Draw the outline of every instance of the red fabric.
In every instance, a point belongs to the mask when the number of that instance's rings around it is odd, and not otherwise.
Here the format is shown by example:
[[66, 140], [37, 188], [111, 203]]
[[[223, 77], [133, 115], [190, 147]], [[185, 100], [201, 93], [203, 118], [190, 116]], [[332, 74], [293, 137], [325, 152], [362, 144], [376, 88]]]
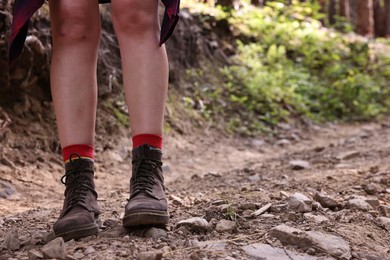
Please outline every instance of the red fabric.
[[162, 149], [162, 143], [163, 139], [162, 136], [158, 135], [150, 134], [140, 134], [133, 137], [132, 138], [133, 144], [133, 148], [135, 148], [144, 144], [148, 144], [149, 145], [157, 148]]
[[72, 156], [72, 158], [77, 158], [76, 154], [83, 158], [88, 158], [93, 160], [94, 158], [94, 146], [90, 145], [82, 144], [77, 144], [73, 145], [67, 146], [62, 149], [62, 153], [64, 162], [67, 162], [70, 158], [71, 154]]

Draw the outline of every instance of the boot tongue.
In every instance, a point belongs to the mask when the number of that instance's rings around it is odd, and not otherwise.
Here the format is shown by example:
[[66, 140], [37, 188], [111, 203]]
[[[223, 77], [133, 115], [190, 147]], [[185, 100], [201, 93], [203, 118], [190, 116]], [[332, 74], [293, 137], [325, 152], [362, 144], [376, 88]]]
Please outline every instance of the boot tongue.
[[158, 148], [153, 147], [146, 144], [144, 144], [140, 146], [133, 149], [132, 153], [133, 155], [133, 161], [137, 161], [141, 159], [149, 159], [157, 161], [161, 161], [162, 157], [162, 151]]

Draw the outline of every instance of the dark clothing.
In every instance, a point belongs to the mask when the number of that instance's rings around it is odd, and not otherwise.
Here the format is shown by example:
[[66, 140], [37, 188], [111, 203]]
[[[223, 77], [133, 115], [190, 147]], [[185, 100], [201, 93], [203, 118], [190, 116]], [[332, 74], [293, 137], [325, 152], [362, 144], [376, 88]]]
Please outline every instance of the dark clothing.
[[[29, 20], [34, 13], [44, 4], [44, 0], [15, 0], [13, 11], [13, 20], [11, 30], [11, 35], [9, 39], [9, 64], [12, 64], [17, 58], [21, 54], [28, 31]], [[160, 47], [170, 37], [178, 21], [179, 17], [179, 10], [180, 0], [161, 0], [165, 7], [164, 17], [163, 18], [161, 31], [160, 38]], [[109, 3], [111, 0], [99, 0], [99, 3]]]

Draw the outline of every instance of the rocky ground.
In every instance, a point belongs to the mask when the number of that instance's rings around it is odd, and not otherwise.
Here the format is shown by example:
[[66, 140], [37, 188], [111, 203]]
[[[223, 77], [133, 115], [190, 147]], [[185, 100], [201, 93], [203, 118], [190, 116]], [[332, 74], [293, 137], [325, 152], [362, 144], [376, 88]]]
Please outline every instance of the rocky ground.
[[[304, 130], [294, 130], [285, 125], [285, 134], [273, 140], [253, 139], [231, 139], [210, 134], [187, 137], [167, 133], [164, 169], [170, 206], [171, 221], [166, 228], [141, 228], [137, 230], [127, 230], [121, 227], [121, 219], [128, 194], [128, 182], [130, 171], [129, 143], [126, 138], [117, 145], [98, 142], [96, 179], [102, 213], [100, 235], [65, 243], [60, 239], [54, 239], [51, 227], [61, 210], [63, 188], [59, 180], [63, 172], [59, 154], [54, 154], [41, 143], [47, 142], [55, 151], [55, 137], [39, 137], [39, 127], [35, 133], [35, 123], [27, 126], [29, 133], [33, 133], [35, 142], [29, 142], [22, 138], [13, 137], [11, 128], [2, 143], [2, 153], [0, 167], [0, 259], [32, 259], [47, 258], [72, 259], [288, 259], [390, 259], [390, 125], [387, 120], [367, 124], [314, 126]], [[6, 120], [3, 116], [3, 128]]]

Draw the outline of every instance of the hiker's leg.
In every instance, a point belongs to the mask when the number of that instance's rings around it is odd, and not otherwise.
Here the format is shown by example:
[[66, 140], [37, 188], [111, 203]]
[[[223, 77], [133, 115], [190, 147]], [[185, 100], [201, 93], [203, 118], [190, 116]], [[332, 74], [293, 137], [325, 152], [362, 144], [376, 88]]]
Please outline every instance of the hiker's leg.
[[95, 125], [97, 94], [96, 69], [97, 63], [97, 53], [100, 36], [100, 22], [99, 9], [97, 0], [85, 0], [81, 1], [67, 0], [49, 0], [53, 42], [53, 48], [51, 66], [51, 87], [61, 145], [64, 147], [75, 144], [93, 144]]
[[158, 18], [158, 0], [112, 0], [112, 17], [114, 26], [119, 43], [122, 61], [123, 75], [126, 100], [128, 107], [132, 134], [133, 136], [145, 133], [157, 135], [161, 135], [168, 84], [168, 62], [165, 47], [159, 47], [159, 34], [160, 30]]

